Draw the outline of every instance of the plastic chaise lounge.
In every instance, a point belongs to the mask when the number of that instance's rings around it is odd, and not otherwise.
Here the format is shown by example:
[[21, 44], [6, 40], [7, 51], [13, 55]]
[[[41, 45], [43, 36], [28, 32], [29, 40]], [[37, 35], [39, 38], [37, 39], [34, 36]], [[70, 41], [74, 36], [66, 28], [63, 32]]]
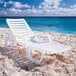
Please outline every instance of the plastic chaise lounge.
[[[9, 51], [10, 49], [8, 45], [9, 40], [11, 40], [15, 43], [16, 42], [26, 48], [26, 55], [29, 61], [32, 61], [33, 63], [40, 64], [40, 63], [42, 60], [44, 55], [47, 54], [51, 54], [63, 52], [70, 49], [71, 47], [67, 45], [62, 44], [52, 40], [50, 36], [48, 35], [50, 34], [46, 34], [46, 35], [48, 39], [48, 41], [43, 41], [39, 40], [41, 41], [37, 40], [35, 39], [37, 39], [36, 36], [27, 23], [24, 19], [6, 19], [6, 21], [12, 33], [12, 37], [8, 36], [5, 37], [5, 49], [6, 47]], [[40, 60], [39, 60], [32, 58], [31, 51], [30, 49], [34, 49], [42, 53]]]

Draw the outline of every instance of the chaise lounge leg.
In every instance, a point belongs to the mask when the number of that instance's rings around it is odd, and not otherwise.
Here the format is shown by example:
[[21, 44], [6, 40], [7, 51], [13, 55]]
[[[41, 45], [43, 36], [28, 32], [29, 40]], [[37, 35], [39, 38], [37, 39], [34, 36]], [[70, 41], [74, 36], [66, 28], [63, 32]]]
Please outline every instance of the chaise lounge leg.
[[8, 47], [8, 42], [11, 41], [13, 42], [13, 46], [14, 46], [15, 40], [14, 39], [9, 37], [5, 37], [5, 50], [6, 48], [9, 52], [11, 50], [9, 46]]
[[5, 50], [6, 48], [9, 52], [10, 48], [8, 45], [9, 38], [7, 37], [5, 37]]
[[31, 50], [29, 46], [26, 50], [26, 55], [28, 59], [34, 63], [37, 63], [35, 64], [39, 65], [43, 58], [44, 54], [41, 55], [41, 59], [39, 60], [33, 59], [31, 55]]
[[40, 62], [42, 61], [45, 54], [46, 53], [42, 53], [41, 57]]

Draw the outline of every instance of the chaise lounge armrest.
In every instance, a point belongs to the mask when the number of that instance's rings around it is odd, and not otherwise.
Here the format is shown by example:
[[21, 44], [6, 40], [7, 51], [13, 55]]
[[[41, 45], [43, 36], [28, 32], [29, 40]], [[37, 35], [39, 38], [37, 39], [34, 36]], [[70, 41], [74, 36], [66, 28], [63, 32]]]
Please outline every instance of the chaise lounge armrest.
[[42, 40], [37, 37], [38, 36], [33, 36], [31, 39], [32, 42], [37, 43], [45, 43], [49, 41], [47, 40]]

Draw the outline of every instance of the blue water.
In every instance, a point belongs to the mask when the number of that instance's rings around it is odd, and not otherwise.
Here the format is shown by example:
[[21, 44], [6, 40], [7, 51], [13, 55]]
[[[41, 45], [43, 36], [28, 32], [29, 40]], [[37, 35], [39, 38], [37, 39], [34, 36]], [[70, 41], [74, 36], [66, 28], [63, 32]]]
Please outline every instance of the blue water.
[[[76, 17], [27, 17], [23, 19], [27, 19], [26, 20], [32, 29], [32, 30], [41, 31], [45, 31], [54, 32], [65, 33], [72, 34], [76, 34]], [[4, 27], [8, 28], [7, 24], [6, 23], [6, 18], [0, 18], [0, 27]]]

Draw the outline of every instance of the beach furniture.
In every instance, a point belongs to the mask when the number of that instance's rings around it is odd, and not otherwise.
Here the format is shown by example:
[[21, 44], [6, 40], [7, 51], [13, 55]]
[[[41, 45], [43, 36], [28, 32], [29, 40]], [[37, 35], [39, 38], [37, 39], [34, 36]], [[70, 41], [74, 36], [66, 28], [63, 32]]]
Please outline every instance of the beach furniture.
[[[5, 49], [6, 47], [9, 51], [10, 49], [8, 45], [9, 40], [12, 40], [14, 44], [15, 42], [16, 44], [16, 42], [26, 48], [25, 51], [26, 49], [26, 55], [29, 61], [32, 61], [33, 63], [40, 64], [40, 63], [42, 60], [44, 55], [47, 54], [51, 54], [63, 52], [70, 49], [71, 47], [67, 45], [65, 45], [55, 41], [53, 41], [48, 33], [46, 33], [46, 35], [48, 39], [49, 40], [42, 41], [38, 39], [37, 38], [35, 34], [29, 26], [27, 22], [25, 21], [27, 20], [21, 19], [6, 19], [6, 21], [12, 33], [12, 37], [6, 36], [5, 41]], [[32, 58], [31, 51], [31, 49], [34, 49], [42, 53], [40, 60], [39, 60]]]

